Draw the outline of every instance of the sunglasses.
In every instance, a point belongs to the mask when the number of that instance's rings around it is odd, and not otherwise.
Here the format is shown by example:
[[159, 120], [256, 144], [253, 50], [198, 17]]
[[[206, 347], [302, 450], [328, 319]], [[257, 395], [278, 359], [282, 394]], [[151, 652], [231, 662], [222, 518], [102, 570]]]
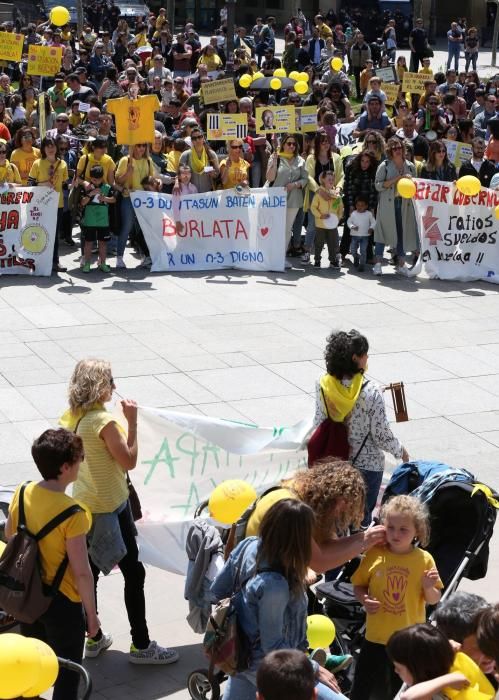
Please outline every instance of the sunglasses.
[[401, 150], [402, 150], [402, 146], [398, 145], [399, 146], [394, 146], [392, 147], [392, 151]]
[[286, 145], [296, 147], [296, 142], [291, 142], [287, 141], [284, 145]]
[[230, 148], [234, 150], [239, 150], [243, 149], [243, 146], [241, 145], [231, 145]]
[[64, 123], [68, 123], [69, 120], [67, 119], [62, 118], [58, 118], [57, 117], [56, 122]]
[[31, 134], [24, 134], [22, 137], [22, 139], [28, 140], [32, 140], [33, 139], [33, 135]]
[[200, 135], [196, 136], [191, 136], [191, 140], [203, 140], [204, 138], [204, 136]]

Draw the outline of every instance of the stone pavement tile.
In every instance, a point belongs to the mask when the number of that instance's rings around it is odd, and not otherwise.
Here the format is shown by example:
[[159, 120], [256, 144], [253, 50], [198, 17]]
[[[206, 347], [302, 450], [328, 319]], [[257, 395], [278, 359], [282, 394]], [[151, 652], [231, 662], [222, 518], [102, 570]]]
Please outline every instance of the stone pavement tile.
[[74, 357], [73, 357], [61, 347], [62, 344], [52, 340], [45, 341], [28, 343], [28, 347], [51, 367], [70, 367], [74, 365]]
[[15, 426], [16, 430], [20, 432], [26, 439], [31, 444], [34, 440], [37, 437], [46, 430], [52, 427], [55, 427], [53, 423], [45, 419], [39, 419], [41, 420], [20, 421], [16, 421]]
[[140, 405], [154, 407], [168, 407], [180, 405], [188, 403], [183, 396], [164, 384], [157, 376], [142, 376], [138, 376], [126, 377], [116, 380], [117, 392], [122, 397], [135, 400]]
[[[483, 389], [484, 390], [495, 396], [499, 396], [499, 374], [489, 374], [488, 376], [472, 377], [469, 380], [472, 384]], [[483, 407], [482, 411], [483, 410], [487, 410], [487, 407]], [[495, 405], [493, 408], [497, 408]]]
[[[13, 422], [18, 421], [43, 419], [43, 417], [31, 402], [25, 399], [21, 392], [17, 388], [0, 386], [0, 402], [1, 410], [8, 419]], [[8, 461], [8, 453], [4, 456], [4, 461]], [[0, 455], [1, 460], [3, 455]]]
[[[479, 455], [483, 453], [490, 453], [493, 449], [490, 443], [485, 440], [483, 435], [479, 436], [467, 431], [443, 417], [437, 417], [392, 424], [392, 430], [407, 447], [412, 457], [419, 459], [434, 459], [429, 454], [448, 455], [450, 464], [456, 464], [456, 457], [459, 461], [463, 453]], [[438, 440], [430, 441], [429, 436], [438, 436]], [[411, 446], [417, 448], [417, 452], [411, 450]], [[423, 451], [424, 456], [418, 452]], [[454, 461], [450, 460], [452, 455]]]
[[296, 362], [314, 359], [320, 359], [323, 355], [323, 349], [319, 345], [300, 338], [295, 338], [289, 342], [277, 342], [272, 339], [262, 338], [261, 347], [246, 350], [248, 355], [261, 364], [288, 362]]
[[282, 397], [274, 397], [258, 398], [230, 401], [229, 405], [242, 413], [258, 425], [264, 427], [279, 427], [292, 425], [312, 415], [314, 410], [315, 400], [313, 396], [304, 393], [298, 394]]
[[29, 347], [22, 342], [18, 341], [13, 343], [0, 344], [0, 359], [7, 358], [11, 358], [31, 356], [32, 353]]
[[43, 417], [48, 419], [57, 420], [68, 407], [67, 388], [67, 383], [54, 383], [52, 384], [20, 387], [18, 390], [27, 401], [36, 408]]
[[163, 320], [174, 319], [177, 317], [175, 313], [171, 311], [158, 302], [153, 300], [147, 300], [147, 303], [142, 299], [129, 298], [125, 300], [108, 301], [95, 301], [89, 300], [88, 306], [100, 316], [112, 322], [119, 321], [125, 321], [128, 319], [135, 319], [139, 317], [145, 320]]
[[206, 352], [201, 347], [198, 341], [192, 339], [184, 336], [177, 332], [175, 328], [168, 329], [159, 323], [155, 331], [147, 330], [140, 333], [135, 331], [131, 336], [143, 345], [153, 350], [159, 354], [172, 353], [177, 347], [181, 353], [193, 355]]
[[101, 323], [96, 322], [93, 324], [81, 325], [77, 327], [65, 327], [47, 328], [43, 331], [50, 339], [58, 341], [68, 339], [95, 337], [101, 338], [105, 336], [114, 335], [122, 335], [121, 329], [110, 323], [106, 319], [102, 319]]
[[45, 368], [39, 369], [30, 369], [30, 370], [21, 368], [5, 371], [5, 377], [10, 385], [16, 387], [37, 385], [41, 383], [46, 384], [60, 383], [61, 379], [61, 373], [49, 368], [46, 365]]
[[[0, 463], [9, 463], [24, 462], [29, 459], [30, 455], [31, 442], [29, 442], [21, 432], [16, 429], [12, 424], [0, 423]], [[4, 467], [2, 466], [1, 470], [2, 476], [1, 481], [4, 481], [3, 477]]]
[[64, 309], [54, 304], [47, 304], [43, 305], [28, 306], [19, 308], [19, 313], [37, 328], [42, 328], [58, 326], [71, 326], [78, 325], [78, 320]]
[[29, 454], [25, 459], [27, 461], [14, 462], [8, 462], [2, 463], [0, 454], [0, 488], [16, 489], [17, 485], [27, 480], [39, 479], [40, 476]]
[[423, 382], [412, 385], [412, 394], [418, 402], [439, 414], [449, 416], [468, 412], [492, 410], [499, 410], [499, 389], [497, 395], [480, 388], [480, 378], [466, 379], [455, 379]]
[[199, 383], [195, 381], [190, 377], [182, 373], [172, 373], [163, 375], [155, 375], [164, 385], [190, 403], [195, 404], [214, 403], [220, 401], [220, 397], [202, 387]]
[[[411, 385], [404, 385], [408, 412], [409, 420], [417, 420], [423, 418], [427, 418], [436, 417], [436, 413], [414, 400], [411, 394]], [[390, 391], [386, 391], [384, 396], [387, 415], [390, 422], [395, 423], [395, 415]]]
[[181, 349], [177, 355], [174, 350], [168, 352], [164, 351], [164, 355], [176, 369], [185, 372], [190, 372], [200, 370], [224, 370], [228, 365], [219, 358], [205, 351], [196, 353], [195, 355], [183, 355]]
[[450, 321], [464, 320], [476, 318], [476, 313], [468, 308], [459, 304], [459, 297], [450, 299], [441, 298], [437, 298], [429, 300], [407, 300], [395, 299], [390, 302], [390, 307], [393, 307], [416, 319], [423, 321], [429, 321], [437, 317], [441, 322]]
[[433, 380], [450, 379], [453, 375], [443, 369], [430, 361], [425, 360], [410, 352], [395, 352], [397, 353], [377, 354], [371, 354], [369, 358], [368, 374], [381, 383], [386, 384], [403, 379], [404, 383], [417, 382], [424, 382]]
[[192, 371], [191, 377], [213, 393], [228, 401], [251, 398], [259, 398], [269, 396], [284, 396], [294, 394], [296, 390], [293, 386], [265, 368], [260, 366], [253, 366], [241, 368], [231, 368], [200, 371]]
[[153, 375], [175, 371], [174, 367], [162, 358], [138, 360], [129, 360], [125, 359], [113, 362], [112, 367], [114, 377], [125, 377]]
[[159, 333], [164, 332], [166, 333], [170, 325], [173, 325], [171, 321], [162, 322], [161, 320], [146, 320], [128, 319], [124, 321], [116, 321], [109, 327], [114, 328], [115, 333], [125, 332], [132, 335], [146, 335], [150, 333]]
[[48, 369], [47, 363], [30, 349], [30, 354], [27, 356], [3, 358], [1, 363], [0, 372], [7, 378], [10, 372], [37, 370], [42, 371]]
[[109, 321], [105, 316], [98, 313], [87, 303], [74, 303], [64, 307], [68, 314], [77, 322], [79, 326], [84, 325], [91, 325], [109, 323]]
[[313, 392], [315, 388], [315, 383], [320, 379], [321, 373], [317, 365], [311, 361], [307, 360], [296, 362], [285, 362], [265, 365], [266, 367], [303, 391], [309, 393]]
[[157, 359], [157, 354], [151, 350], [147, 348], [135, 338], [122, 332], [121, 334], [98, 336], [59, 339], [56, 343], [62, 348], [73, 358], [79, 359], [86, 356], [100, 357], [104, 357], [110, 361], [126, 359], [128, 360], [153, 359]]
[[[230, 287], [226, 290], [215, 292], [210, 295], [210, 300], [217, 305], [221, 312], [236, 313], [243, 313], [247, 311], [270, 310], [297, 308], [308, 308], [309, 304], [301, 298], [289, 293], [284, 286], [270, 282], [269, 285], [257, 287], [256, 285], [249, 285], [245, 287]], [[267, 286], [272, 286], [272, 293], [265, 293]]]
[[325, 305], [321, 308], [315, 308], [310, 310], [310, 316], [317, 320], [328, 320], [335, 328], [348, 328], [361, 326], [364, 328], [383, 326], [387, 323], [395, 325], [408, 325], [413, 323], [414, 319], [401, 311], [394, 309], [386, 304], [377, 302], [378, 303], [367, 303], [344, 308], [340, 308], [333, 306]]
[[[485, 440], [498, 447], [499, 447], [499, 429], [492, 431], [487, 431], [481, 432], [480, 437]], [[498, 425], [499, 427], [499, 422]]]
[[10, 332], [23, 329], [34, 329], [34, 324], [18, 311], [12, 308], [4, 308], [2, 311], [2, 323], [4, 327], [9, 329]]
[[459, 346], [466, 343], [462, 337], [462, 333], [451, 333], [445, 328], [446, 324], [416, 322], [409, 325], [395, 326], [387, 324], [364, 329], [362, 325], [358, 325], [357, 328], [368, 335], [370, 347], [370, 354], [406, 351], [414, 351], [422, 349], [433, 349]]
[[1, 294], [2, 301], [11, 306], [17, 308], [38, 305], [42, 306], [47, 303], [47, 299], [43, 291], [39, 289], [34, 285], [24, 285], [20, 284], [15, 286], [3, 288]]
[[15, 336], [19, 341], [24, 342], [33, 342], [38, 341], [49, 340], [49, 338], [45, 332], [39, 329], [32, 328], [34, 329], [19, 330], [15, 331]]
[[414, 354], [438, 366], [443, 368], [454, 375], [461, 377], [467, 377], [485, 375], [490, 374], [495, 368], [493, 355], [482, 346], [466, 346], [457, 348], [446, 348], [442, 350], [417, 350]]
[[448, 418], [449, 420], [469, 431], [475, 433], [481, 433], [489, 431], [493, 431], [499, 429], [499, 411], [488, 411], [486, 412], [468, 413], [460, 415], [454, 415]]
[[14, 332], [2, 331], [0, 331], [0, 344], [16, 343], [18, 339]]
[[217, 354], [217, 358], [223, 362], [230, 367], [236, 367], [247, 366], [257, 364], [256, 361], [247, 355], [241, 352], [223, 352]]

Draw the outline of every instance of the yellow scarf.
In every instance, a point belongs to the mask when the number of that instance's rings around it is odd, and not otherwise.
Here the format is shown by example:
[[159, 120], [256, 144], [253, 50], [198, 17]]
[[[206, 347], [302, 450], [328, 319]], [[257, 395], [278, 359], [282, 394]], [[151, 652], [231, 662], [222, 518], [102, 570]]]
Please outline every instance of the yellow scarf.
[[71, 409], [67, 409], [59, 419], [59, 425], [64, 428], [73, 432], [75, 432], [78, 424], [85, 415], [90, 411], [95, 410], [99, 410], [105, 408], [101, 402], [96, 402], [88, 408], [84, 410], [79, 408], [75, 413]]
[[208, 155], [205, 147], [203, 149], [201, 157], [198, 156], [196, 151], [194, 147], [192, 147], [191, 152], [191, 158], [192, 168], [195, 173], [200, 174], [204, 171], [204, 168], [208, 166]]
[[320, 383], [322, 391], [323, 400], [325, 404], [326, 411], [331, 419], [336, 422], [343, 422], [348, 414], [351, 412], [358, 399], [364, 379], [363, 374], [359, 372], [354, 376], [350, 386], [345, 386], [336, 377], [326, 374], [321, 378]]
[[295, 153], [290, 153], [292, 154], [285, 153], [282, 151], [280, 151], [278, 155], [279, 155], [279, 158], [284, 158], [288, 160], [290, 160], [296, 157], [298, 155]]

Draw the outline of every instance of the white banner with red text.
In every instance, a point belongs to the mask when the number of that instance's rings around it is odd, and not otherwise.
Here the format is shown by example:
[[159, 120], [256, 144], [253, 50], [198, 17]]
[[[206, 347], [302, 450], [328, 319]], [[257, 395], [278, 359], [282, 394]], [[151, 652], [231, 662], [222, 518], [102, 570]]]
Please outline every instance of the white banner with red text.
[[447, 280], [470, 281], [482, 280], [499, 284], [499, 221], [495, 214], [495, 207], [499, 205], [499, 192], [484, 188], [475, 196], [463, 195], [454, 183], [416, 179], [417, 190], [414, 200], [420, 238], [422, 266], [429, 277]]
[[191, 195], [176, 196], [160, 193], [135, 191], [130, 194], [133, 206], [150, 252], [152, 263], [151, 272], [207, 270], [231, 268], [258, 271], [283, 271], [285, 261], [285, 228], [287, 195], [284, 188], [276, 188], [238, 191], [234, 189]]
[[0, 275], [11, 274], [27, 274], [39, 276], [50, 276], [52, 269], [53, 250], [55, 239], [59, 194], [48, 187], [8, 187], [0, 195]]

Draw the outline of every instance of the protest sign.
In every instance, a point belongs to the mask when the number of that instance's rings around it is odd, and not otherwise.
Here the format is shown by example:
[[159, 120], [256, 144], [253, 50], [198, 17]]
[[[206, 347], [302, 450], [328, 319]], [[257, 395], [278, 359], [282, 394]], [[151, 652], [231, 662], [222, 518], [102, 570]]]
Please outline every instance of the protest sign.
[[207, 498], [215, 486], [227, 479], [241, 479], [251, 484], [259, 493], [290, 475], [298, 468], [306, 467], [306, 453], [302, 448], [305, 440], [312, 427], [312, 416], [290, 427], [275, 426], [269, 428], [158, 409], [140, 407], [138, 422], [139, 457], [133, 476], [135, 486], [140, 496], [144, 518], [138, 524], [141, 561], [178, 573], [185, 573], [187, 562], [185, 551], [185, 538], [197, 506]]
[[381, 80], [382, 83], [394, 83], [398, 82], [396, 71], [394, 66], [390, 66], [386, 67], [375, 68], [374, 75]]
[[392, 83], [381, 83], [381, 90], [385, 92], [387, 98], [386, 101], [386, 105], [394, 105], [397, 99], [399, 93], [400, 85]]
[[467, 144], [455, 141], [444, 139], [443, 141], [447, 148], [447, 154], [449, 159], [455, 166], [458, 171], [464, 160], [470, 160], [472, 156], [472, 148], [471, 144]]
[[205, 105], [219, 102], [223, 102], [237, 99], [233, 79], [222, 79], [220, 80], [215, 80], [208, 82], [202, 84], [201, 89], [203, 101]]
[[495, 216], [494, 208], [499, 204], [499, 192], [483, 188], [475, 197], [462, 194], [453, 183], [416, 179], [417, 190], [414, 201], [420, 237], [421, 261], [430, 278], [449, 279], [464, 281], [481, 280], [499, 284], [499, 222]]
[[[132, 203], [149, 248], [152, 261], [151, 272], [207, 270], [232, 268], [261, 271], [271, 270], [284, 271], [286, 202], [286, 192], [284, 188], [275, 187], [270, 190], [262, 188], [238, 193], [235, 189], [178, 197], [157, 193], [136, 191], [131, 194]], [[182, 229], [177, 231], [176, 222], [181, 222]]]
[[248, 123], [247, 114], [216, 114], [208, 113], [207, 128], [207, 138], [210, 140], [215, 140], [239, 138], [246, 138], [248, 130]]
[[49, 76], [53, 77], [60, 70], [62, 59], [62, 47], [52, 47], [48, 46], [30, 45], [28, 55], [28, 74], [38, 76]]
[[405, 72], [403, 76], [402, 88], [403, 92], [408, 92], [416, 94], [424, 94], [424, 82], [432, 77], [427, 74], [416, 73], [410, 72]]
[[255, 116], [256, 120], [256, 132], [261, 134], [268, 133], [281, 133], [285, 132], [290, 133], [295, 131], [296, 126], [295, 111], [295, 107], [291, 106], [266, 106], [264, 107], [257, 107]]
[[314, 132], [318, 130], [317, 117], [317, 106], [309, 106], [307, 107], [299, 107], [295, 108], [296, 131], [304, 133], [305, 132]]
[[38, 186], [33, 188], [25, 187], [9, 188], [0, 193], [0, 275], [11, 274], [50, 275], [52, 270], [52, 263], [55, 235], [59, 194], [50, 188]]
[[335, 143], [336, 147], [340, 149], [346, 146], [353, 146], [358, 142], [353, 135], [353, 133], [358, 126], [358, 120], [350, 123], [345, 123], [336, 125], [337, 130]]
[[10, 32], [0, 32], [0, 60], [19, 62], [21, 60], [24, 41], [24, 35], [20, 34], [14, 34]]

